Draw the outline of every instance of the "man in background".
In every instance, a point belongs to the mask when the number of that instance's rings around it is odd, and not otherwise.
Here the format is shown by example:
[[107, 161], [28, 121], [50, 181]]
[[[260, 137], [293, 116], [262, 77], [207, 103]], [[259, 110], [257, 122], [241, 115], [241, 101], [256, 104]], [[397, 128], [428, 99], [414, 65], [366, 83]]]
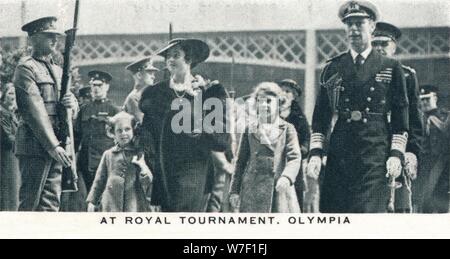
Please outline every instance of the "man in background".
[[448, 130], [447, 126], [449, 123], [449, 112], [438, 107], [438, 99], [439, 87], [432, 85], [422, 85], [420, 91], [420, 95], [422, 110], [424, 113], [425, 137], [419, 165], [420, 165], [418, 180], [414, 190], [415, 194], [415, 198], [418, 208], [418, 212], [429, 213], [447, 213], [449, 210], [449, 177], [450, 151]]
[[[423, 129], [422, 116], [419, 107], [419, 86], [415, 70], [409, 66], [402, 65], [407, 87], [409, 103], [409, 123], [410, 127], [408, 144], [406, 149], [405, 160], [405, 167], [401, 176], [398, 180], [401, 185], [396, 191], [395, 196], [395, 213], [412, 213], [412, 181], [417, 178], [418, 166], [418, 158], [420, 154], [423, 137]], [[381, 54], [388, 57], [394, 57], [397, 47], [397, 43], [402, 34], [399, 28], [391, 24], [379, 21], [376, 25], [376, 29], [373, 35], [372, 44], [373, 48]]]

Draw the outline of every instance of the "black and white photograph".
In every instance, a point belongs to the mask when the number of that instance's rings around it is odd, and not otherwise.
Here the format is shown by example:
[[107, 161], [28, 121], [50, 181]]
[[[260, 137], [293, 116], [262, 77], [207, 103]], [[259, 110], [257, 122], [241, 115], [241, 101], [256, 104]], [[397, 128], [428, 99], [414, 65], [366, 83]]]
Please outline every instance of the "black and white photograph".
[[[229, 228], [229, 238], [236, 237], [231, 231], [241, 228], [248, 238], [260, 238], [259, 233], [267, 233], [280, 226], [280, 237], [298, 234], [304, 238], [316, 228], [327, 226], [337, 230], [333, 237], [352, 236], [359, 229], [377, 237], [394, 237], [397, 232], [414, 238], [425, 232], [428, 237], [450, 237], [450, 59], [450, 2], [446, 0], [280, 0], [0, 0], [0, 163], [0, 237], [28, 236], [19, 221], [36, 230], [32, 236], [37, 238], [47, 219], [53, 219], [67, 227], [77, 219], [79, 234], [65, 233], [69, 237], [88, 237], [108, 225], [110, 233], [133, 232], [127, 226], [149, 226], [154, 229], [139, 228], [141, 235], [158, 233], [167, 238], [177, 237], [177, 226], [185, 237], [205, 238], [216, 228]], [[392, 231], [393, 222], [401, 222], [404, 232]], [[258, 253], [268, 248], [261, 244], [247, 250]], [[188, 246], [185, 253], [196, 253], [195, 246]], [[335, 227], [348, 224], [348, 232]], [[416, 232], [410, 225], [421, 226]]]

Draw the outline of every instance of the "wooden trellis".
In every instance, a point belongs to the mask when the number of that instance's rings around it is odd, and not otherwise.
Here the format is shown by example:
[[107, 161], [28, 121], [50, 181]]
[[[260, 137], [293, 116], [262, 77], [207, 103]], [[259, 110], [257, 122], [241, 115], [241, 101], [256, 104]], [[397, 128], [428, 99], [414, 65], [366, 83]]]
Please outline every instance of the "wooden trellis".
[[[289, 31], [279, 32], [275, 31], [263, 32], [224, 32], [183, 34], [178, 36], [204, 39], [210, 47], [211, 51], [209, 62], [221, 62], [230, 63], [232, 56], [237, 63], [273, 66], [301, 69], [306, 69], [306, 54], [317, 54], [317, 67], [321, 67], [329, 59], [348, 49], [344, 30], [317, 30], [315, 34], [317, 47], [315, 49], [316, 53], [306, 53], [306, 31]], [[107, 64], [129, 62], [139, 57], [152, 55], [167, 42], [167, 35], [159, 34], [152, 35], [98, 35], [80, 36], [77, 40], [74, 50], [75, 64], [80, 65]], [[450, 57], [450, 37], [448, 28], [432, 28], [426, 29], [419, 28], [415, 29], [404, 29], [398, 48], [398, 58], [403, 59]], [[18, 38], [1, 38], [0, 45], [3, 49], [12, 49], [20, 47]]]
[[209, 61], [214, 62], [229, 62], [233, 56], [236, 62], [243, 63], [261, 65], [267, 65], [297, 68], [304, 68], [306, 55], [305, 46], [306, 36], [304, 32], [288, 33], [244, 33], [217, 35], [205, 38], [211, 49], [211, 56]]

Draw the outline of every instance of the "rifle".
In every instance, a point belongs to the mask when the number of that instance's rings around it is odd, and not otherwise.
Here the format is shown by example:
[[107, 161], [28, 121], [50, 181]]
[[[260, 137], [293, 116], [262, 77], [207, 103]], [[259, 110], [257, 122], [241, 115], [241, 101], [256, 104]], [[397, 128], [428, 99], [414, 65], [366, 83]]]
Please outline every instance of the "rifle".
[[[163, 76], [164, 80], [169, 80], [170, 78], [170, 74], [168, 70], [167, 66], [164, 67], [164, 72]], [[173, 24], [171, 23], [169, 23], [169, 33], [168, 38], [169, 36], [169, 43], [173, 38]], [[164, 61], [165, 63], [165, 60]]]
[[[78, 180], [76, 158], [74, 144], [75, 144], [74, 139], [72, 111], [63, 107], [59, 109], [60, 125], [60, 133], [58, 137], [63, 147], [72, 159], [72, 163], [71, 167], [63, 169], [62, 176], [62, 192], [77, 192], [78, 188], [77, 184]], [[70, 93], [70, 88], [71, 80], [70, 76], [71, 68], [71, 52], [74, 46], [78, 24], [79, 8], [79, 0], [76, 0], [75, 6], [74, 21], [73, 28], [66, 31], [66, 35], [64, 55], [63, 71], [61, 85], [60, 103], [62, 102], [62, 98], [68, 93]]]

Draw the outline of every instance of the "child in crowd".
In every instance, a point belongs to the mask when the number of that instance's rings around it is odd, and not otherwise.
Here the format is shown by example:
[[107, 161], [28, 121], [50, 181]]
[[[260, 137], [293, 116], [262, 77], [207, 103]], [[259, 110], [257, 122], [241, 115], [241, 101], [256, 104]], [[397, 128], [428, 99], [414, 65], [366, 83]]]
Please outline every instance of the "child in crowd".
[[279, 108], [285, 98], [283, 91], [277, 84], [265, 82], [257, 86], [253, 94], [257, 119], [248, 126], [241, 140], [236, 168], [231, 190], [230, 205], [240, 212], [261, 213], [281, 212], [290, 213], [299, 213], [300, 209], [294, 186], [301, 164], [301, 151], [296, 131], [293, 125], [285, 121], [280, 117]]
[[99, 166], [97, 170], [93, 185], [87, 199], [89, 212], [94, 212], [97, 207], [99, 211], [106, 212], [146, 212], [150, 210], [150, 202], [153, 177], [151, 172], [144, 159], [144, 155], [140, 152], [135, 143], [135, 133], [136, 119], [131, 115], [125, 112], [121, 112], [110, 119], [107, 131], [109, 136], [114, 138], [116, 145], [112, 148], [104, 152]]

